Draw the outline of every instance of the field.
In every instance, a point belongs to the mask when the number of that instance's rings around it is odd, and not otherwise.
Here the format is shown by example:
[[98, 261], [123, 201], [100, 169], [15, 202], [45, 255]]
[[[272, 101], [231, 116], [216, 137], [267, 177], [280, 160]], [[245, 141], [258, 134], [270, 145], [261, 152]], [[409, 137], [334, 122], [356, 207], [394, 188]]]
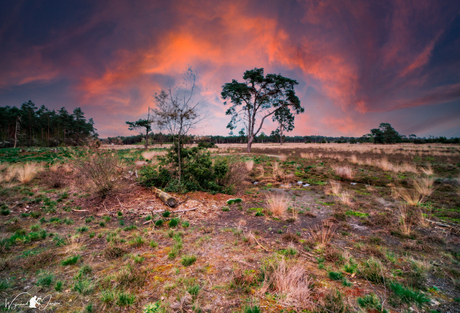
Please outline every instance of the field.
[[[234, 195], [193, 192], [174, 195], [181, 204], [171, 210], [150, 189], [140, 186], [137, 177], [142, 166], [154, 166], [157, 157], [165, 153], [167, 144], [144, 151], [138, 146], [103, 146], [105, 164], [112, 162], [111, 171], [96, 184], [83, 164], [97, 159], [90, 150], [83, 148], [58, 148], [0, 149], [0, 277], [1, 309], [13, 312], [28, 312], [27, 301], [34, 296], [42, 298], [39, 307], [46, 312], [398, 312], [460, 312], [460, 147], [455, 145], [429, 145], [269, 144], [255, 144], [251, 154], [246, 153], [245, 145], [218, 144], [218, 148], [209, 150], [213, 159], [229, 158], [244, 165], [246, 175], [242, 178]], [[111, 192], [99, 194], [103, 182]]]

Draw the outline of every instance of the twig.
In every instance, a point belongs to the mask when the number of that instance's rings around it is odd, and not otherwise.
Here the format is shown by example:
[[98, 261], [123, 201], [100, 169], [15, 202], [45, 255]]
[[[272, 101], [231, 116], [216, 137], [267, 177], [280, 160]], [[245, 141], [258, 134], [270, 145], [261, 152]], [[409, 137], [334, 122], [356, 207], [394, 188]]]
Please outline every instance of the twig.
[[125, 208], [124, 207], [118, 198], [117, 196], [116, 198], [118, 201], [120, 205], [124, 212]]
[[254, 238], [254, 239], [259, 246], [265, 250], [265, 251], [270, 252], [270, 251], [259, 243], [255, 237]]
[[77, 212], [88, 212], [88, 210], [84, 210], [72, 209], [72, 211]]

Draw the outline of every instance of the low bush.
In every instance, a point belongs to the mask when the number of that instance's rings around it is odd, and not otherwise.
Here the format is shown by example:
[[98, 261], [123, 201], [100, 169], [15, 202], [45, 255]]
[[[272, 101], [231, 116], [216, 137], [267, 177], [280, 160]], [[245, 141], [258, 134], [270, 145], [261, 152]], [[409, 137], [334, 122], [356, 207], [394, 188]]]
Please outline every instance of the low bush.
[[85, 186], [90, 191], [96, 191], [97, 194], [103, 198], [119, 187], [121, 182], [121, 162], [117, 155], [108, 152], [106, 153], [98, 152], [86, 158], [80, 158], [75, 161], [75, 168], [78, 176], [77, 178], [81, 184]]
[[159, 157], [160, 162], [158, 167], [147, 166], [140, 170], [139, 182], [143, 185], [149, 187], [154, 186], [166, 191], [175, 192], [202, 191], [231, 193], [235, 187], [233, 179], [230, 174], [235, 174], [230, 169], [229, 160], [226, 158], [217, 158], [213, 164], [210, 153], [201, 148], [197, 147], [187, 148], [183, 147], [181, 150], [181, 180], [179, 184], [177, 144], [169, 150], [167, 155], [163, 157]]

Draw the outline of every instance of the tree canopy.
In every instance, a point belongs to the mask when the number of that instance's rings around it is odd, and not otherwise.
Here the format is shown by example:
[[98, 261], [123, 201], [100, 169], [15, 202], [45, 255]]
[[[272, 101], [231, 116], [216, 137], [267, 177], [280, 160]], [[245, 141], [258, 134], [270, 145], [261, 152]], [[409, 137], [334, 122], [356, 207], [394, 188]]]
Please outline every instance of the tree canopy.
[[[247, 133], [247, 151], [251, 152], [251, 146], [254, 141], [255, 136], [259, 133], [266, 119], [281, 110], [289, 110], [289, 114], [299, 114], [305, 111], [300, 105], [300, 101], [295, 93], [294, 88], [298, 83], [297, 81], [283, 76], [280, 74], [270, 74], [264, 75], [264, 68], [254, 68], [256, 69], [246, 71], [243, 76], [244, 82], [241, 83], [233, 79], [231, 83], [224, 84], [221, 95], [224, 100], [229, 100], [232, 104], [230, 108], [226, 111], [226, 115], [231, 115], [231, 120], [227, 126], [231, 130], [235, 129], [238, 123], [243, 122]], [[223, 102], [226, 106], [227, 101]], [[285, 114], [279, 116], [284, 116]]]
[[380, 123], [379, 128], [373, 129], [371, 129], [371, 136], [373, 137], [374, 143], [389, 144], [398, 143], [396, 142], [401, 142], [401, 135], [388, 123]]
[[92, 117], [87, 121], [81, 108], [77, 108], [70, 114], [63, 106], [59, 111], [49, 109], [43, 105], [39, 108], [36, 107], [35, 103], [30, 100], [23, 103], [20, 108], [7, 106], [0, 108], [0, 147], [10, 147], [14, 146], [16, 137], [17, 145], [24, 146], [49, 146], [70, 145], [79, 145], [83, 144], [92, 138], [98, 138]]

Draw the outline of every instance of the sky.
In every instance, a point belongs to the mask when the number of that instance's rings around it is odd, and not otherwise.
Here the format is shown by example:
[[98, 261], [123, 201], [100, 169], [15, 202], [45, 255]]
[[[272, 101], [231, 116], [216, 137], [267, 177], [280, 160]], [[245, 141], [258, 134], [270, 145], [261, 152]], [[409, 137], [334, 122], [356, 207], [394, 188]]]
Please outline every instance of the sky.
[[[207, 117], [192, 132], [199, 135], [227, 135], [230, 116], [225, 115], [226, 107], [220, 95], [223, 85], [235, 79], [241, 82], [244, 71], [263, 67], [266, 73], [280, 74], [298, 81], [295, 91], [305, 109], [303, 114], [296, 116], [295, 128], [289, 135], [362, 136], [383, 122], [390, 123], [400, 133], [405, 135], [460, 137], [460, 0], [431, 1], [427, 0], [382, 0], [228, 1], [121, 1], [117, 0], [97, 1], [17, 1], [0, 2], [0, 106], [19, 106], [30, 99], [38, 106], [44, 105], [52, 109], [81, 107], [87, 118], [92, 117], [100, 137], [138, 134], [129, 130], [125, 122], [145, 118], [149, 107], [155, 107], [154, 92], [180, 85], [184, 73], [190, 67], [197, 72], [196, 99], [202, 100], [201, 110]], [[265, 123], [262, 131], [268, 134], [277, 127], [273, 122]]]

